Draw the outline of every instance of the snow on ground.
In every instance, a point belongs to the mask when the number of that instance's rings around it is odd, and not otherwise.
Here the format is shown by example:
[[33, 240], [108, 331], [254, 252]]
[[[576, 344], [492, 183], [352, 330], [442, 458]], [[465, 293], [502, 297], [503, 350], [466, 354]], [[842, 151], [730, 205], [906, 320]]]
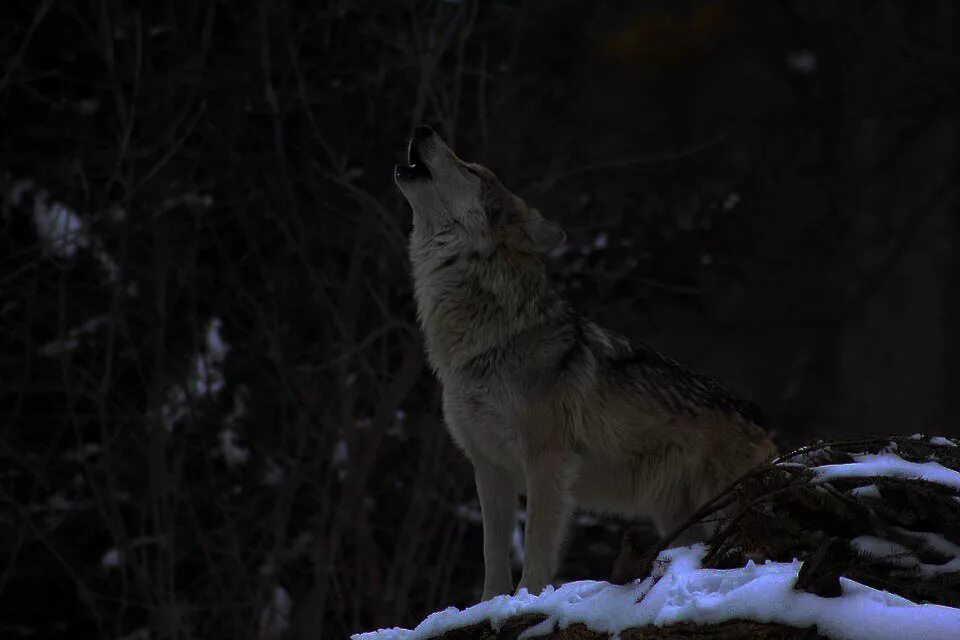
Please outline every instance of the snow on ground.
[[734, 191], [727, 195], [724, 199], [722, 203], [722, 211], [730, 211], [737, 207], [741, 200], [741, 197], [739, 193]]
[[288, 592], [281, 586], [275, 585], [272, 592], [272, 598], [269, 604], [261, 613], [259, 638], [267, 640], [282, 637], [289, 627], [292, 607], [292, 601]]
[[712, 624], [737, 619], [774, 623], [803, 628], [815, 625], [820, 633], [832, 638], [852, 640], [897, 640], [908, 638], [931, 640], [956, 640], [960, 635], [960, 609], [918, 603], [841, 578], [842, 596], [829, 599], [793, 589], [801, 563], [768, 563], [724, 570], [700, 568], [700, 561], [706, 549], [702, 544], [664, 551], [658, 558], [658, 567], [652, 578], [621, 586], [595, 581], [572, 582], [557, 588], [549, 587], [538, 597], [522, 591], [515, 596], [501, 596], [461, 611], [452, 607], [429, 616], [413, 630], [397, 628], [353, 635], [353, 640], [419, 640], [439, 635], [448, 630], [488, 621], [497, 628], [508, 618], [521, 614], [547, 614], [547, 620], [521, 634], [521, 639], [545, 634], [580, 622], [595, 632], [616, 634], [628, 628], [652, 625], [662, 626], [685, 622]]
[[817, 67], [817, 57], [811, 50], [797, 50], [789, 53], [786, 57], [786, 64], [791, 70], [803, 75], [808, 75], [816, 71]]
[[33, 193], [33, 207], [32, 216], [35, 230], [45, 254], [61, 259], [73, 259], [81, 249], [89, 249], [104, 273], [106, 282], [112, 284], [120, 283], [121, 269], [105, 249], [100, 239], [90, 233], [87, 225], [76, 211], [56, 200], [51, 201], [49, 192], [44, 189], [37, 189], [31, 180], [24, 179], [16, 182], [8, 193], [8, 201], [15, 207], [20, 207], [28, 193]]
[[521, 528], [519, 520], [514, 523], [514, 527], [511, 537], [511, 559], [514, 567], [523, 568], [525, 555], [524, 540], [523, 532]]
[[853, 488], [849, 493], [853, 496], [877, 499], [881, 499], [882, 497], [878, 487], [874, 484]]
[[249, 457], [249, 450], [239, 444], [236, 432], [231, 428], [227, 427], [218, 432], [219, 451], [228, 466], [232, 468], [246, 463]]
[[219, 453], [224, 459], [228, 466], [232, 468], [246, 463], [250, 453], [249, 449], [238, 443], [237, 427], [242, 418], [246, 415], [246, 404], [247, 390], [243, 385], [234, 390], [233, 398], [234, 404], [232, 410], [224, 419], [224, 426], [218, 433]]
[[38, 348], [38, 353], [45, 357], [53, 357], [75, 349], [79, 346], [81, 337], [85, 335], [93, 335], [102, 327], [108, 326], [110, 322], [109, 316], [102, 314], [91, 318], [77, 326], [70, 329], [62, 339], [57, 339], [47, 343]]
[[[165, 430], [169, 433], [189, 412], [189, 398], [198, 399], [206, 396], [217, 397], [226, 385], [222, 369], [223, 363], [231, 347], [221, 338], [222, 319], [213, 316], [206, 326], [204, 337], [204, 349], [194, 356], [186, 387], [179, 385], [174, 385], [167, 389], [165, 402], [161, 405], [161, 417]], [[221, 436], [221, 443], [233, 443], [232, 435]], [[245, 411], [245, 408], [237, 409], [236, 398], [234, 411]], [[229, 421], [227, 427], [232, 429]]]
[[103, 554], [100, 563], [102, 568], [108, 570], [122, 567], [124, 563], [124, 558], [122, 552], [116, 548], [112, 548]]
[[286, 476], [284, 468], [273, 459], [266, 459], [265, 468], [261, 477], [261, 481], [265, 486], [276, 487], [283, 483]]
[[86, 248], [91, 244], [83, 223], [76, 213], [61, 203], [56, 201], [49, 203], [47, 191], [42, 191], [35, 196], [33, 215], [36, 232], [43, 242], [46, 249], [53, 254], [61, 258], [70, 258], [74, 256], [79, 248]]
[[196, 355], [194, 359], [194, 368], [190, 381], [191, 390], [196, 396], [217, 395], [224, 388], [225, 384], [221, 366], [230, 348], [223, 340], [220, 334], [222, 326], [222, 320], [216, 316], [209, 321], [205, 334], [205, 351]]
[[960, 548], [937, 533], [915, 532], [900, 528], [893, 528], [894, 532], [905, 538], [911, 538], [914, 544], [923, 550], [945, 555], [951, 559], [940, 564], [924, 563], [913, 550], [906, 545], [874, 536], [859, 536], [851, 540], [851, 545], [858, 551], [866, 555], [883, 558], [890, 563], [900, 566], [923, 579], [929, 579], [945, 573], [960, 573]]
[[[413, 630], [398, 628], [355, 634], [352, 640], [420, 640], [435, 637], [454, 629], [485, 622], [498, 629], [507, 619], [524, 614], [541, 614], [547, 619], [524, 632], [519, 639], [532, 638], [579, 623], [593, 631], [616, 636], [627, 628], [670, 625], [680, 623], [715, 624], [738, 619], [804, 628], [815, 626], [820, 634], [842, 640], [879, 640], [909, 638], [928, 640], [955, 640], [960, 637], [960, 609], [931, 604], [923, 604], [840, 577], [841, 595], [831, 599], [793, 589], [802, 562], [753, 564], [737, 569], [710, 569], [700, 566], [707, 549], [703, 544], [668, 550], [659, 555], [652, 577], [621, 586], [597, 581], [572, 582], [534, 596], [524, 590], [514, 596], [501, 596], [461, 611], [452, 607], [429, 616]], [[888, 532], [900, 541], [862, 535], [850, 541], [854, 548], [865, 555], [881, 557], [926, 579], [960, 570], [960, 547], [939, 534], [910, 531], [893, 527]], [[922, 463], [910, 462], [897, 455], [895, 445], [885, 453], [854, 455], [852, 463], [824, 465], [813, 469], [815, 484], [836, 479], [887, 477], [923, 480], [960, 490], [960, 473], [933, 461]], [[932, 552], [951, 558], [938, 565], [922, 561], [917, 551]], [[877, 485], [871, 484], [852, 490], [858, 495], [881, 498]], [[957, 446], [951, 440], [931, 438], [932, 445]], [[783, 462], [782, 466], [803, 466]]]
[[820, 481], [824, 481], [842, 478], [863, 478], [881, 476], [908, 479], [918, 479], [939, 484], [956, 489], [960, 489], [960, 472], [945, 467], [936, 462], [915, 463], [906, 461], [894, 453], [883, 453], [881, 454], [867, 454], [853, 456], [855, 463], [827, 465], [816, 467], [814, 471]]

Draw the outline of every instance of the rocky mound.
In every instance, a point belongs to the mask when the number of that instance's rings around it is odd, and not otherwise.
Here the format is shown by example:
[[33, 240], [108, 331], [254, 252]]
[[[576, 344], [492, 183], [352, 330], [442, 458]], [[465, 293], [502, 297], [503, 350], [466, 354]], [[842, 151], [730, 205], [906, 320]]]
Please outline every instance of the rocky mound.
[[691, 520], [652, 549], [639, 549], [629, 532], [614, 570], [613, 581], [619, 583], [648, 576], [657, 555], [688, 527], [698, 522], [707, 525], [713, 532], [702, 567], [719, 569], [741, 567], [748, 562], [804, 560], [795, 588], [826, 597], [840, 596], [840, 576], [916, 601], [960, 607], [960, 442], [947, 438], [917, 436], [823, 442], [784, 455], [772, 465], [757, 469], [704, 507]]
[[[960, 630], [960, 440], [919, 436], [824, 442], [797, 450], [747, 475], [697, 512], [692, 519], [652, 548], [642, 546], [642, 536], [627, 534], [611, 582], [575, 581], [535, 596], [522, 591], [513, 597], [502, 596], [461, 611], [453, 608], [430, 615], [414, 630], [393, 629], [354, 636], [355, 640], [470, 640], [475, 638], [513, 640], [519, 636], [567, 640], [667, 638], [823, 638], [861, 640], [899, 640], [903, 638], [957, 640]], [[713, 532], [706, 544], [672, 548], [674, 540], [695, 524]]]

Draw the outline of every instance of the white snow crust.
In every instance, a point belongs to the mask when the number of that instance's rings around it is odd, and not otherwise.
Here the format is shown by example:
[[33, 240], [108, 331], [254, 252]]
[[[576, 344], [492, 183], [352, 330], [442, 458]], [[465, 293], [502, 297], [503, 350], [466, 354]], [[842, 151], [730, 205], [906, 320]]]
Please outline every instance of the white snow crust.
[[960, 473], [934, 462], [917, 463], [906, 461], [894, 453], [883, 453], [879, 454], [866, 454], [853, 456], [855, 463], [824, 465], [813, 469], [819, 480], [826, 481], [841, 478], [863, 478], [881, 476], [909, 479], [918, 479], [936, 483], [956, 489], [960, 489]]
[[488, 621], [496, 629], [508, 618], [521, 614], [544, 614], [548, 618], [525, 632], [520, 639], [533, 637], [580, 622], [593, 631], [615, 635], [628, 628], [650, 625], [664, 626], [682, 622], [713, 624], [736, 619], [775, 623], [802, 628], [816, 626], [820, 634], [843, 640], [900, 640], [904, 638], [931, 640], [956, 640], [960, 635], [960, 609], [913, 602], [841, 577], [842, 596], [829, 599], [792, 589], [802, 562], [751, 564], [739, 569], [704, 569], [699, 565], [707, 547], [696, 545], [664, 551], [658, 558], [654, 577], [621, 586], [595, 581], [570, 582], [558, 588], [548, 587], [537, 597], [523, 590], [515, 596], [500, 596], [461, 611], [453, 607], [430, 615], [413, 630], [397, 628], [353, 635], [352, 640], [421, 640], [439, 635], [449, 630]]

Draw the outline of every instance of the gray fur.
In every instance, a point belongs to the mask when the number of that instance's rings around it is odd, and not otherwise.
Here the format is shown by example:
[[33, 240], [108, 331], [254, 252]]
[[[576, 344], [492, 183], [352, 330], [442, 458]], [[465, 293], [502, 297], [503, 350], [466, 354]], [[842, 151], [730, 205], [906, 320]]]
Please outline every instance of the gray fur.
[[537, 593], [553, 578], [569, 516], [574, 508], [651, 519], [662, 534], [684, 520], [699, 506], [752, 467], [771, 458], [775, 450], [753, 405], [735, 397], [712, 379], [689, 370], [644, 345], [631, 342], [577, 315], [549, 284], [540, 254], [562, 240], [562, 232], [502, 185], [487, 168], [460, 160], [434, 133], [421, 131], [411, 142], [409, 154], [421, 173], [415, 177], [398, 169], [397, 184], [413, 208], [414, 221], [410, 247], [418, 312], [431, 365], [443, 386], [443, 410], [450, 433], [473, 463], [483, 517], [485, 576], [483, 599], [512, 591], [508, 549], [519, 493], [527, 495], [528, 513], [521, 587]]

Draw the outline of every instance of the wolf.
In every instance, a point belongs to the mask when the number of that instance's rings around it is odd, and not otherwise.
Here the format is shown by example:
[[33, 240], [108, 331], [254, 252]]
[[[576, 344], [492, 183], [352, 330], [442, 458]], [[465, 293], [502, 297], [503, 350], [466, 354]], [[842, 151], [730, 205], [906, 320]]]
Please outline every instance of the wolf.
[[442, 386], [444, 420], [453, 439], [472, 462], [482, 515], [484, 568], [483, 600], [513, 591], [509, 551], [520, 493], [527, 496], [523, 570], [518, 588], [537, 594], [553, 579], [570, 515], [575, 508], [630, 518], [650, 518], [662, 536], [687, 519], [701, 505], [753, 467], [770, 459], [776, 451], [755, 405], [732, 394], [713, 379], [690, 370], [641, 343], [632, 342], [579, 315], [550, 284], [542, 256], [565, 240], [562, 229], [505, 187], [487, 167], [460, 159], [430, 127], [416, 127], [407, 147], [407, 164], [395, 167], [395, 182], [414, 213], [409, 245], [417, 311], [430, 364]]

